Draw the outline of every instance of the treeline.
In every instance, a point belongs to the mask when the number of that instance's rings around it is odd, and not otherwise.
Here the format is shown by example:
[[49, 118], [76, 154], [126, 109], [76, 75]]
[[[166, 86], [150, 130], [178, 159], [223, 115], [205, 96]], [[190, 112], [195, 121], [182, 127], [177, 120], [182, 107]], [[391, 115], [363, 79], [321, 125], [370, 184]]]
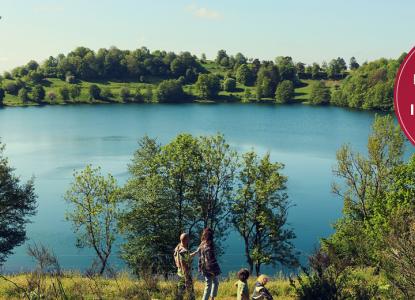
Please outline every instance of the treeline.
[[[303, 80], [312, 80], [308, 102], [315, 105], [328, 104], [363, 109], [392, 110], [393, 80], [403, 56], [397, 60], [389, 60], [383, 59], [360, 66], [354, 57], [350, 58], [349, 66], [341, 56], [326, 63], [307, 65], [301, 62], [294, 62], [290, 56], [279, 56], [273, 61], [261, 61], [256, 58], [248, 58], [242, 54], [230, 55], [224, 50], [219, 50], [214, 61], [208, 61], [204, 54], [199, 58], [188, 52], [176, 53], [156, 50], [152, 52], [145, 47], [131, 51], [116, 48], [93, 50], [83, 47], [79, 47], [65, 55], [61, 54], [56, 57], [50, 57], [42, 63], [32, 61], [0, 76], [0, 103], [4, 100], [6, 94], [17, 96], [22, 103], [34, 102], [39, 103], [54, 103], [58, 98], [65, 102], [73, 102], [82, 97], [92, 100], [112, 101], [118, 99], [124, 102], [177, 102], [192, 101], [196, 99], [221, 100], [236, 100], [245, 102], [264, 101], [273, 101], [277, 103], [289, 103], [295, 99], [295, 89], [308, 85]], [[107, 87], [92, 82], [110, 80], [135, 82], [141, 85], [133, 89], [126, 86], [116, 92]], [[66, 85], [54, 90], [47, 90], [48, 78], [55, 78], [65, 81]], [[91, 82], [86, 87], [80, 86], [80, 82]]]

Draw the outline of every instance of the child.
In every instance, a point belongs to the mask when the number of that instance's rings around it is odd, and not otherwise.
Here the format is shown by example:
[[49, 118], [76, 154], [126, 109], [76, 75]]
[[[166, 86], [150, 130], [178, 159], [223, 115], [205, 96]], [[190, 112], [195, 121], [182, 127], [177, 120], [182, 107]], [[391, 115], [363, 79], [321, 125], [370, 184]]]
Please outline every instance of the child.
[[269, 277], [266, 275], [260, 275], [257, 280], [252, 297], [252, 300], [273, 300], [273, 297], [265, 287], [269, 280]]
[[237, 274], [239, 280], [234, 284], [237, 286], [237, 300], [249, 300], [249, 291], [247, 281], [249, 277], [250, 274], [248, 270], [246, 269], [241, 269]]

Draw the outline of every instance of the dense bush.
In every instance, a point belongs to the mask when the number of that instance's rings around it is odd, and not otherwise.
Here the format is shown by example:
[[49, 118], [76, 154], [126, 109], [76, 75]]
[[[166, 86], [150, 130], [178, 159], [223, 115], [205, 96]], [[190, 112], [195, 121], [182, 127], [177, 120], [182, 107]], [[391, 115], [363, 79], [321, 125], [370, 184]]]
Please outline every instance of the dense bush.
[[157, 101], [162, 102], [182, 102], [185, 100], [185, 96], [181, 83], [177, 80], [165, 80], [159, 84], [156, 90], [156, 94], [155, 94]]

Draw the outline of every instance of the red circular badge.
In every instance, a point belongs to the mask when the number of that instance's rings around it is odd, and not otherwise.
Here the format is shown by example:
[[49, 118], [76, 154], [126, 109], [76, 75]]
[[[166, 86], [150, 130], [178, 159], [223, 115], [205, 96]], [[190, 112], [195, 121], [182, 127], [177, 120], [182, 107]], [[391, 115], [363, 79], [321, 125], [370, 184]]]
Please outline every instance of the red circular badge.
[[400, 67], [395, 81], [394, 96], [394, 105], [395, 113], [402, 129], [413, 145], [415, 145], [415, 46], [405, 58]]

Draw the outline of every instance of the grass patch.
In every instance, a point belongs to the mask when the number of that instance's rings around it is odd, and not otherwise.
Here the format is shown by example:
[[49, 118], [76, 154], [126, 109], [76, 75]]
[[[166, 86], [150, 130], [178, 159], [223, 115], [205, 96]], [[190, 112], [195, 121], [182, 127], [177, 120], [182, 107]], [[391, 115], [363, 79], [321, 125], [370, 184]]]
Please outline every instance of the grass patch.
[[[79, 274], [73, 273], [67, 273], [62, 276], [61, 281], [62, 285], [67, 297], [71, 299], [137, 299], [141, 300], [148, 299], [175, 299], [176, 281], [172, 280], [164, 281], [166, 280], [159, 281], [156, 288], [150, 286], [145, 281], [132, 278], [129, 274], [125, 273], [119, 274], [116, 279], [110, 279], [98, 277], [94, 278], [84, 277]], [[282, 278], [274, 278], [267, 286], [275, 299], [295, 299], [294, 291], [290, 284], [288, 279]], [[236, 298], [236, 289], [235, 285], [236, 279], [233, 275], [231, 278], [225, 278], [220, 282], [218, 299], [229, 300]], [[17, 289], [14, 285], [4, 280], [0, 279], [0, 299], [22, 299], [22, 292]], [[26, 288], [30, 279], [31, 274], [20, 274], [6, 277], [14, 282], [19, 286]], [[201, 298], [204, 288], [204, 283], [199, 280], [195, 280], [194, 285], [197, 300]], [[53, 279], [47, 277], [44, 284], [46, 290], [53, 289]], [[254, 277], [249, 280], [250, 293], [252, 293], [255, 282]]]

